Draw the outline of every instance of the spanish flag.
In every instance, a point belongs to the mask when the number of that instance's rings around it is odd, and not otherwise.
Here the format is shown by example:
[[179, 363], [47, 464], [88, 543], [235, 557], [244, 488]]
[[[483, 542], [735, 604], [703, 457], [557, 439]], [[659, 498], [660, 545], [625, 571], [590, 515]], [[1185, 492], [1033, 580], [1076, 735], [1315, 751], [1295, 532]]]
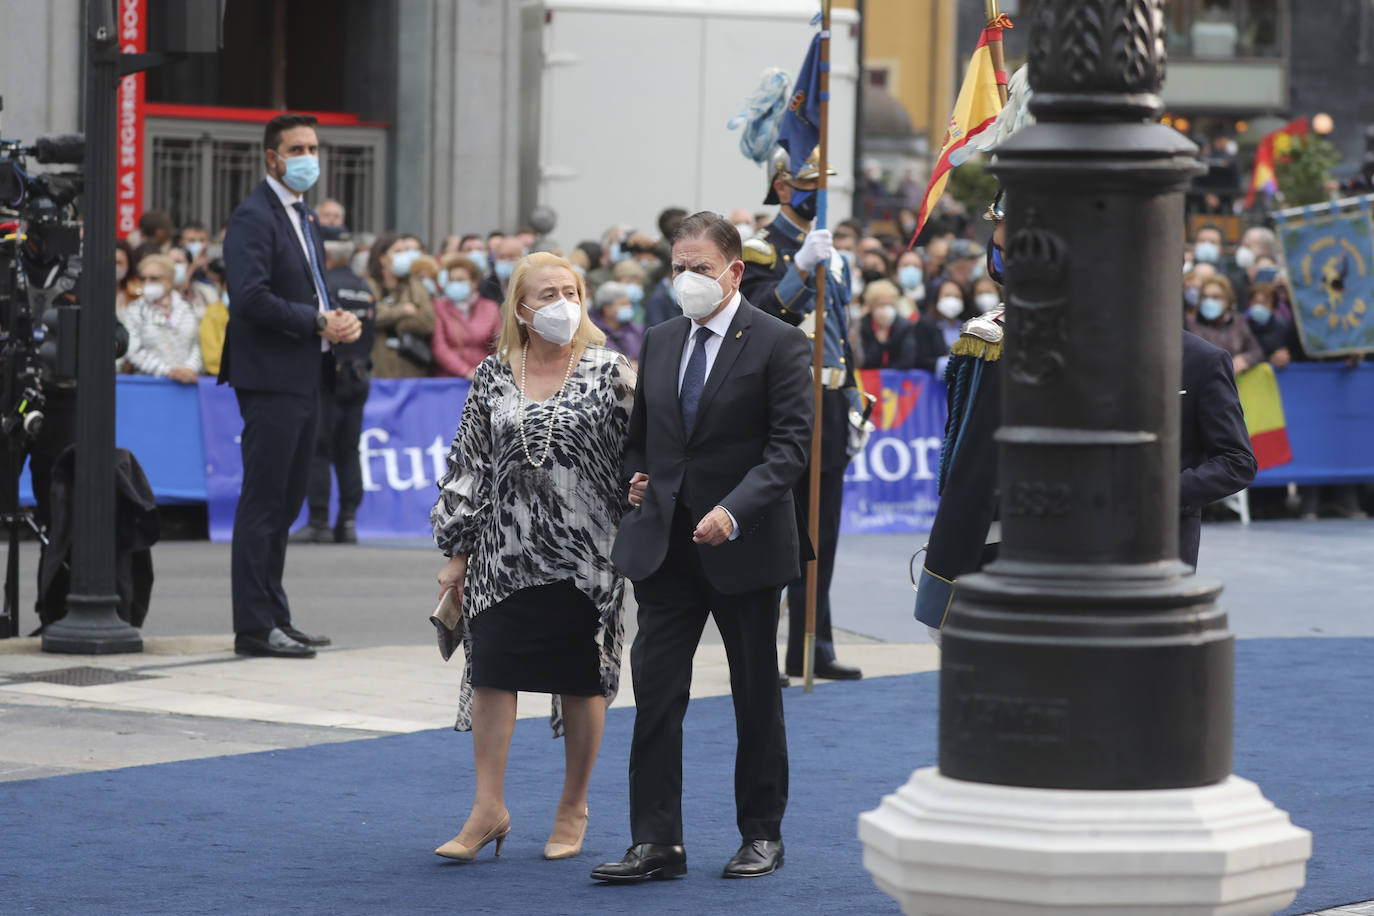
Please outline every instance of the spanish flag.
[[1276, 162], [1286, 160], [1290, 152], [1294, 137], [1306, 135], [1309, 129], [1308, 118], [1303, 117], [1291, 121], [1282, 128], [1267, 135], [1262, 139], [1257, 149], [1251, 184], [1245, 200], [1245, 208], [1252, 208], [1257, 192], [1262, 192], [1269, 197], [1273, 197], [1279, 190], [1275, 168]]
[[994, 69], [989, 43], [1002, 41], [1004, 17], [989, 24], [983, 31], [973, 54], [942, 144], [940, 155], [936, 163], [917, 218], [916, 236], [920, 233], [934, 205], [943, 192], [951, 169], [958, 163], [957, 152], [990, 126], [1001, 111], [1002, 105], [999, 85], [1006, 86], [1007, 74]]
[[1272, 366], [1266, 361], [1238, 375], [1236, 383], [1258, 469], [1262, 470], [1291, 462], [1292, 456], [1278, 383]]

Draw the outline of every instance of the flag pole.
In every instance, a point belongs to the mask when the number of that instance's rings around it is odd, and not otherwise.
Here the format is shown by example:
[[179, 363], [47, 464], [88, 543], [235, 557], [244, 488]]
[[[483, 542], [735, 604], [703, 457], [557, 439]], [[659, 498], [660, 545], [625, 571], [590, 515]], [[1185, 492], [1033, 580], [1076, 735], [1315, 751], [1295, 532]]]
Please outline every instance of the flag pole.
[[[820, 548], [820, 486], [822, 451], [823, 367], [826, 302], [826, 280], [829, 268], [829, 259], [824, 259], [815, 269], [816, 303], [814, 314], [813, 378], [814, 418], [809, 467], [809, 509], [808, 530], [814, 556], [807, 566], [805, 615], [804, 668], [804, 692], [812, 693], [815, 667], [815, 638]], [[815, 228], [825, 228], [827, 215], [828, 123], [831, 5], [829, 0], [822, 0], [819, 87], [819, 131], [817, 223]]]
[[[998, 31], [998, 37], [988, 42], [988, 47], [994, 70], [997, 75], [997, 84], [1002, 105], [1005, 106], [1008, 100], [1008, 92], [1003, 44]], [[985, 0], [986, 10], [989, 27], [1003, 24], [998, 0]]]

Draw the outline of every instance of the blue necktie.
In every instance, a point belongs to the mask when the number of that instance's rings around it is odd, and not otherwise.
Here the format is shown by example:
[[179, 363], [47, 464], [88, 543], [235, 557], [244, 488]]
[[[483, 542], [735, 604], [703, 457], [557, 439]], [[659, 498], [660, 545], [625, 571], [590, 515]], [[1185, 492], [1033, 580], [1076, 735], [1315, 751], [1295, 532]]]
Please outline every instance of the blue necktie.
[[298, 212], [305, 240], [309, 264], [313, 278], [317, 288], [317, 295], [321, 297], [321, 308], [326, 309], [330, 307], [323, 297], [327, 296], [327, 287], [324, 281], [318, 265], [314, 231], [308, 209], [303, 201], [298, 201], [292, 205]]
[[691, 436], [697, 409], [704, 386], [707, 362], [706, 343], [714, 333], [707, 327], [701, 327], [696, 331], [694, 348], [687, 364], [680, 391], [680, 403], [686, 435]]

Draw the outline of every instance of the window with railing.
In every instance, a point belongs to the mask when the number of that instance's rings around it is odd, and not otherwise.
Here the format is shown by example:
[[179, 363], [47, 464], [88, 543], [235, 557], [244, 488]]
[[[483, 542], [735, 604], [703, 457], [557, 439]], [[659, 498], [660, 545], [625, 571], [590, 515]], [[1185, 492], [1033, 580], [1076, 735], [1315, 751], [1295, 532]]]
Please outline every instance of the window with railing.
[[1285, 0], [1168, 0], [1166, 6], [1168, 48], [1171, 57], [1210, 60], [1224, 60], [1242, 58], [1273, 58], [1283, 55]]

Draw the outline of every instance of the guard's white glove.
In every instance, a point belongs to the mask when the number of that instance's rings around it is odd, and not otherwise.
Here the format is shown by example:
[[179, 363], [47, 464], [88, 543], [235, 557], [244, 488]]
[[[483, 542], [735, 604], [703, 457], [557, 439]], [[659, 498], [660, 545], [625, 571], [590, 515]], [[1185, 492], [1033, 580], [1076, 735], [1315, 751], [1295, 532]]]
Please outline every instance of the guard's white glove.
[[812, 274], [816, 267], [823, 262], [829, 262], [833, 249], [833, 238], [829, 229], [815, 229], [807, 234], [794, 258], [794, 262], [800, 271], [806, 274]]

